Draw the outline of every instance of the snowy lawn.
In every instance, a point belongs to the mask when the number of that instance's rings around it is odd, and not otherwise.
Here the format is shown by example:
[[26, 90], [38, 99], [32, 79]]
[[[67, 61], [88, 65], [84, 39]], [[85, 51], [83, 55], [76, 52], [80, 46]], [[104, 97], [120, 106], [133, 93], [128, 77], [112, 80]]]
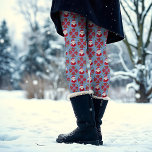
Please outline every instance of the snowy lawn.
[[[102, 146], [85, 145], [77, 144], [60, 144], [55, 142], [56, 137], [61, 133], [67, 133], [76, 127], [75, 119], [70, 102], [66, 101], [37, 100], [36, 99], [30, 100], [24, 99], [22, 92], [12, 91], [14, 92], [0, 91], [0, 152], [152, 152], [152, 104], [118, 103], [110, 100], [104, 117], [103, 122], [102, 128], [104, 145]], [[36, 145], [40, 144], [41, 146]]]

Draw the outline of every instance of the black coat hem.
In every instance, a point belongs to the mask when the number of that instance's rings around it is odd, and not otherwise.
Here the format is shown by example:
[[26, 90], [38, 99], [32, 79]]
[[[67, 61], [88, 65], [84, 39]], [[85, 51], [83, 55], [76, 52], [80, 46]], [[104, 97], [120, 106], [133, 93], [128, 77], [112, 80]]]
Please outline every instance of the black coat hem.
[[[87, 17], [87, 19], [91, 21], [97, 25], [106, 29], [109, 31], [108, 34], [107, 40], [107, 44], [108, 44], [120, 41], [124, 39], [126, 37], [123, 35], [119, 35], [121, 34], [114, 32], [116, 31], [113, 31], [104, 25], [105, 24], [100, 25], [87, 16], [85, 14], [81, 13], [82, 16]], [[58, 34], [64, 37], [63, 30], [61, 25], [59, 10], [55, 10], [57, 11], [50, 11], [50, 16], [55, 25], [56, 30]], [[77, 13], [79, 13], [79, 11], [74, 10], [60, 9], [60, 11], [71, 11]]]

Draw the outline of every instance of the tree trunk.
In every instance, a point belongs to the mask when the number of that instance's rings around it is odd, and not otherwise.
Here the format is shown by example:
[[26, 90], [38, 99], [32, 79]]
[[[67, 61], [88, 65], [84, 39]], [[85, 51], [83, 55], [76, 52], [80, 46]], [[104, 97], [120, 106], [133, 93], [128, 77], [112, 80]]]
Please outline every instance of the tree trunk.
[[149, 100], [148, 97], [146, 94], [146, 89], [143, 83], [140, 83], [139, 86], [139, 90], [136, 91], [136, 95], [135, 98], [137, 103], [149, 103], [150, 102], [150, 98]]

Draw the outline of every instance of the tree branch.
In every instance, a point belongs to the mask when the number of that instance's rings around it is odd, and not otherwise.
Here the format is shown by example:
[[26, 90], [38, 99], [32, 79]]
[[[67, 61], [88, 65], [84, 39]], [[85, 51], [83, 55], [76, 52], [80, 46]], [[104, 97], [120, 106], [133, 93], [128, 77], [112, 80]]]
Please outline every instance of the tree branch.
[[136, 49], [138, 49], [137, 46], [134, 45], [130, 43], [129, 42], [130, 46], [131, 46]]
[[152, 95], [152, 87], [151, 87], [146, 94], [147, 94], [148, 97], [151, 93]]
[[134, 12], [135, 12], [135, 8], [134, 10], [129, 4], [127, 0], [125, 0], [123, 1], [127, 4], [128, 8]]
[[129, 15], [121, 1], [120, 2], [120, 3], [123, 9], [129, 20], [133, 29], [135, 33], [137, 38], [138, 38], [138, 34], [132, 21], [130, 15]]
[[122, 49], [119, 44], [116, 43], [115, 45], [119, 48], [119, 55], [120, 61], [125, 71], [129, 72], [130, 71], [126, 65], [123, 59], [122, 54], [123, 53]]
[[119, 71], [118, 72], [114, 72], [113, 75], [116, 76], [120, 75], [125, 76], [127, 76], [131, 78], [136, 79], [136, 77], [133, 73], [129, 72]]
[[143, 14], [142, 20], [144, 20], [146, 16], [150, 10], [152, 6], [152, 2], [147, 9]]
[[146, 49], [145, 52], [146, 54], [151, 55], [152, 55], [152, 51]]
[[149, 45], [150, 44], [150, 40], [152, 32], [152, 15], [151, 17], [151, 22], [149, 31], [146, 42], [144, 46], [144, 48], [147, 48]]
[[128, 50], [129, 56], [131, 61], [133, 65], [134, 67], [135, 65], [134, 61], [132, 57], [133, 57], [132, 50], [130, 46], [130, 43], [128, 42], [127, 35], [126, 37], [123, 41], [125, 44]]

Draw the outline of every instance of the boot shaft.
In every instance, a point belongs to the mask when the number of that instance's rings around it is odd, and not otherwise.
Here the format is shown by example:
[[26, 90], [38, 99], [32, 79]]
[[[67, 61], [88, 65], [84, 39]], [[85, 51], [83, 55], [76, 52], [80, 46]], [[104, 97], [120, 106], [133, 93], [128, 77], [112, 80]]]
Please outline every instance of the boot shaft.
[[93, 98], [93, 102], [94, 106], [95, 114], [96, 127], [99, 128], [100, 128], [100, 126], [102, 123], [102, 119], [106, 109], [108, 102], [108, 100], [100, 99]]
[[83, 129], [87, 128], [96, 127], [95, 116], [94, 106], [93, 103], [92, 94], [83, 94], [81, 95], [80, 95], [70, 98], [72, 106], [75, 116], [77, 120], [77, 124], [79, 128]]

